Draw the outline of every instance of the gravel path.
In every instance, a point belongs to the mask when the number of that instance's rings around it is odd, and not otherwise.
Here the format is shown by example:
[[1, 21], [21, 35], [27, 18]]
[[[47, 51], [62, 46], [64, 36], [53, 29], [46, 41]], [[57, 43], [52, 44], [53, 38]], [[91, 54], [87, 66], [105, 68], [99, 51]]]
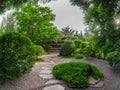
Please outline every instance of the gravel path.
[[0, 79], [0, 90], [41, 90], [45, 87], [45, 83], [50, 80], [48, 80], [42, 79], [39, 75], [42, 68], [44, 66], [51, 60], [54, 61], [55, 64], [52, 67], [58, 64], [68, 62], [87, 62], [92, 64], [98, 67], [104, 74], [105, 79], [104, 80], [105, 83], [104, 84], [101, 88], [95, 88], [79, 89], [71, 89], [67, 87], [64, 83], [62, 84], [61, 85], [65, 87], [65, 90], [120, 90], [120, 75], [119, 71], [113, 71], [110, 67], [106, 61], [95, 59], [88, 59], [90, 60], [81, 59], [75, 60], [77, 59], [68, 59], [55, 56], [58, 54], [50, 54], [52, 55], [48, 55], [40, 57], [41, 58], [45, 59], [45, 62], [43, 63], [39, 63], [35, 64], [30, 73], [24, 75], [24, 76], [17, 80], [13, 81]]

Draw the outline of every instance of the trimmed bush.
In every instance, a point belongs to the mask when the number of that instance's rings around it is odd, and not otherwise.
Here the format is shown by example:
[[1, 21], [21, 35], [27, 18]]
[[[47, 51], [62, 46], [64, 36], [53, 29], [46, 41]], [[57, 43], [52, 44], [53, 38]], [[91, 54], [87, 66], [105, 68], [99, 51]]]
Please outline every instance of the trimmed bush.
[[32, 42], [26, 37], [18, 33], [12, 32], [11, 33], [7, 33], [2, 35], [0, 39], [0, 77], [7, 79], [16, 79], [23, 75], [24, 74], [30, 71], [33, 65], [35, 54], [35, 50], [34, 50]]
[[36, 52], [37, 57], [38, 56], [40, 56], [45, 54], [45, 51], [43, 47], [39, 45], [34, 45], [34, 48]]
[[74, 42], [69, 40], [70, 41], [65, 41], [62, 45], [60, 51], [59, 55], [60, 53], [60, 56], [69, 56], [73, 53], [75, 49], [75, 45]]
[[72, 88], [85, 88], [89, 86], [89, 76], [92, 76], [96, 79], [103, 79], [104, 77], [102, 73], [94, 66], [87, 63], [79, 62], [72, 62], [68, 63], [60, 64], [54, 67], [53, 70], [53, 75], [58, 79], [63, 80], [68, 83], [67, 84], [67, 85]]
[[116, 51], [112, 52], [111, 52], [107, 54], [106, 58], [108, 61], [110, 65], [114, 67], [119, 66], [120, 69], [120, 52]]
[[85, 56], [82, 54], [77, 53], [73, 55], [74, 58], [79, 59], [83, 58]]
[[74, 40], [74, 41], [76, 48], [79, 48], [82, 42], [82, 40], [76, 39], [78, 40]]

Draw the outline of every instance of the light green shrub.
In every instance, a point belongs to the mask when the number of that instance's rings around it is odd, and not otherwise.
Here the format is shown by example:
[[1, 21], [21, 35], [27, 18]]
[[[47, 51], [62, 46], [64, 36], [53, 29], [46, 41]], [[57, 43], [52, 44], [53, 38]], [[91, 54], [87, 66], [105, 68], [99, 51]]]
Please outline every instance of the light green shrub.
[[45, 53], [45, 51], [43, 47], [39, 45], [34, 45], [34, 46], [36, 53], [37, 56], [44, 55]]
[[33, 45], [29, 38], [26, 37], [18, 33], [10, 32], [12, 33], [7, 33], [3, 34], [0, 38], [0, 77], [7, 79], [16, 79], [23, 75], [24, 74], [30, 71], [33, 65], [35, 55], [35, 51], [33, 47]]

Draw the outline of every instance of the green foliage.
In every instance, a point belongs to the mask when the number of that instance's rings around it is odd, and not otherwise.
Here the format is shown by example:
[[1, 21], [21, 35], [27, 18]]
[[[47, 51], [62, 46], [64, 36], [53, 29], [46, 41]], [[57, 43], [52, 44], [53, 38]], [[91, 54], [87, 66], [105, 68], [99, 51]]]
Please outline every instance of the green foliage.
[[68, 83], [67, 84], [67, 85], [72, 88], [85, 88], [89, 86], [89, 76], [92, 76], [97, 79], [103, 79], [104, 76], [103, 75], [95, 66], [85, 63], [81, 62], [72, 62], [68, 63], [60, 64], [54, 67], [53, 70], [53, 75], [58, 79], [63, 80]]
[[103, 74], [103, 73], [99, 71], [97, 67], [93, 65], [90, 66], [90, 67], [92, 71], [91, 73], [91, 77], [92, 76], [96, 79], [98, 80], [99, 78], [103, 80], [104, 79]]
[[86, 57], [92, 57], [102, 59], [104, 59], [104, 54], [102, 50], [98, 47], [96, 46], [94, 40], [92, 36], [88, 36], [87, 35], [86, 40], [78, 40], [80, 39], [76, 40], [76, 45], [79, 46], [75, 51], [74, 53], [74, 57], [78, 57], [77, 56], [79, 57], [79, 53], [81, 57], [81, 54]]
[[92, 49], [92, 48], [90, 44], [90, 42], [84, 41], [81, 43], [81, 47], [80, 48], [85, 57], [89, 57], [92, 56], [92, 52], [93, 54]]
[[83, 54], [77, 53], [73, 55], [74, 58], [79, 59], [83, 58], [85, 56]]
[[14, 26], [15, 28], [15, 23], [13, 19], [13, 14], [9, 13], [11, 14], [7, 14], [7, 18], [6, 15], [4, 16], [1, 22], [0, 28], [1, 32], [0, 33], [3, 33], [1, 34], [8, 32], [14, 32], [15, 31]]
[[76, 48], [79, 48], [81, 46], [82, 40], [77, 39], [75, 40], [74, 41]]
[[17, 7], [24, 3], [28, 1], [29, 0], [19, 0], [21, 1], [17, 0], [1, 0], [0, 3], [0, 13], [5, 12], [7, 10], [5, 9], [10, 9], [12, 7]]
[[40, 45], [44, 48], [46, 52], [50, 52], [52, 48], [52, 46], [48, 43], [43, 43]]
[[35, 3], [30, 3], [22, 6], [20, 11], [16, 11], [14, 14], [15, 17], [17, 21], [17, 26], [18, 24], [17, 30], [18, 32], [23, 34], [30, 38], [32, 41], [33, 42], [38, 45], [41, 45], [42, 43], [51, 42], [56, 42], [60, 40], [61, 34], [53, 24], [54, 19], [55, 21], [55, 15], [51, 12], [53, 11], [49, 9], [51, 8], [45, 7], [43, 7]]
[[114, 51], [109, 53], [108, 53], [106, 57], [106, 58], [111, 66], [113, 66], [113, 67], [118, 65], [120, 68], [119, 63], [120, 65], [120, 52], [116, 51]]
[[65, 41], [62, 45], [60, 49], [60, 53], [59, 51], [60, 56], [68, 56], [73, 54], [71, 53], [73, 53], [75, 49], [75, 45], [74, 42], [69, 40], [70, 41]]
[[72, 40], [71, 39], [73, 40], [76, 39], [83, 39], [83, 35], [82, 31], [79, 33], [77, 33], [79, 32], [73, 29], [68, 26], [63, 28], [62, 29], [61, 31], [64, 36], [67, 37], [68, 40]]
[[74, 37], [75, 30], [71, 28], [68, 26], [64, 28], [63, 27], [61, 31], [68, 39], [69, 37], [69, 39]]
[[35, 56], [35, 50], [34, 50], [32, 42], [26, 37], [18, 33], [7, 33], [3, 34], [0, 38], [0, 77], [7, 79], [16, 79], [23, 75], [24, 74], [30, 71], [33, 65], [33, 63]]
[[44, 55], [45, 53], [44, 48], [42, 46], [38, 45], [34, 45], [34, 46], [36, 53], [37, 56]]
[[[119, 46], [120, 47], [118, 43], [119, 42], [120, 30], [120, 25], [117, 26], [116, 20], [119, 20], [120, 19], [119, 15], [120, 17], [120, 9], [119, 2], [120, 4], [119, 0], [111, 0], [113, 1], [105, 0], [70, 0], [71, 2], [71, 4], [76, 5], [82, 8], [85, 12], [85, 21], [88, 26], [89, 30], [91, 31], [94, 38], [95, 45], [94, 46], [98, 48], [99, 48], [99, 52], [102, 52], [102, 55], [103, 53], [105, 57], [107, 53], [117, 50], [119, 51], [120, 50]], [[96, 55], [100, 56], [99, 54]]]

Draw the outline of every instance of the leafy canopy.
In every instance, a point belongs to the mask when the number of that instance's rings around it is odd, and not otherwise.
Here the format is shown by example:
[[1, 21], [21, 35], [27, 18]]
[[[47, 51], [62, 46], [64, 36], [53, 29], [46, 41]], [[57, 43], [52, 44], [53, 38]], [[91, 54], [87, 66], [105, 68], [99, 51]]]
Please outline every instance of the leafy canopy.
[[39, 5], [36, 3], [29, 3], [31, 4], [23, 5], [21, 9], [21, 10], [14, 13], [15, 17], [16, 18], [18, 27], [17, 28], [18, 32], [22, 33], [29, 37], [33, 42], [37, 44], [41, 43], [54, 41], [58, 41], [60, 35], [61, 35], [60, 33], [55, 26], [54, 26], [52, 21], [54, 21], [55, 17], [55, 16], [56, 15], [52, 14], [52, 10], [51, 10], [47, 7], [43, 7]]
[[96, 47], [101, 48], [101, 49], [104, 53], [105, 55], [109, 52], [116, 50], [120, 50], [118, 42], [119, 42], [120, 34], [120, 27], [117, 28], [115, 24], [115, 18], [119, 16], [120, 10], [120, 0], [80, 0], [78, 3], [78, 0], [70, 0], [72, 4], [76, 5], [82, 8], [85, 12], [85, 19], [86, 23], [89, 27], [89, 29], [93, 34], [96, 45]]

